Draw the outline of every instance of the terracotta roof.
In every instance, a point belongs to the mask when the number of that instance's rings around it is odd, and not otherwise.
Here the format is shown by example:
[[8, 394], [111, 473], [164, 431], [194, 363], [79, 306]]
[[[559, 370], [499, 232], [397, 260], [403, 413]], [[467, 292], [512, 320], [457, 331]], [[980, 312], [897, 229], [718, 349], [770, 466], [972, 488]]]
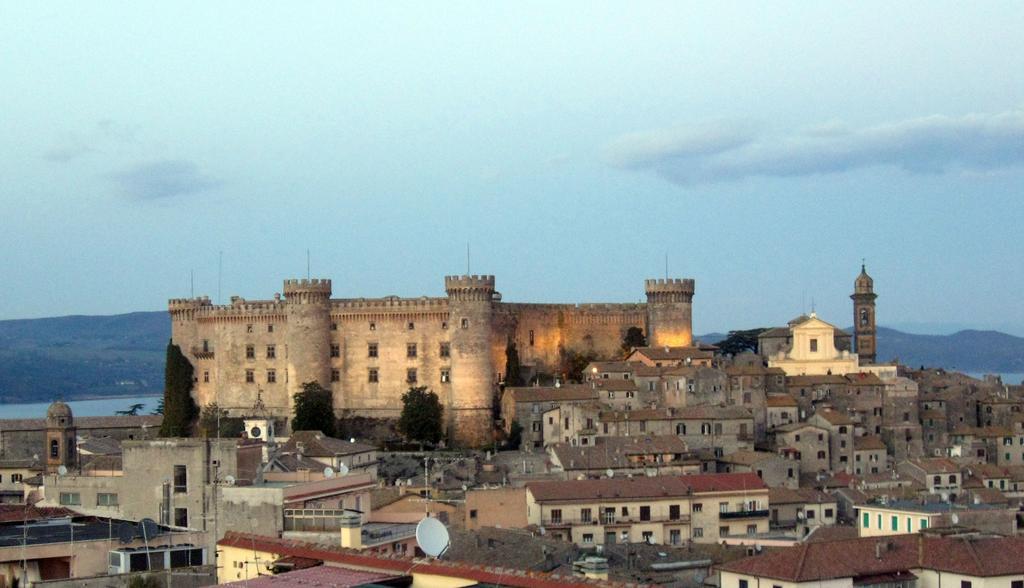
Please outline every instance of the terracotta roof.
[[[82, 471], [123, 471], [123, 462], [122, 455], [118, 454], [116, 455], [105, 455], [83, 456], [83, 460]], [[85, 460], [86, 456], [89, 459]]]
[[620, 583], [587, 581], [579, 578], [521, 570], [508, 569], [492, 566], [481, 566], [424, 558], [414, 558], [396, 555], [387, 555], [281, 539], [265, 536], [229, 531], [217, 544], [221, 545], [276, 554], [320, 560], [341, 566], [349, 566], [366, 571], [378, 572], [393, 575], [407, 575], [413, 573], [462, 578], [482, 584], [528, 588], [557, 588], [563, 586], [583, 588], [593, 586], [620, 586]]
[[1020, 575], [1024, 572], [1024, 538], [1016, 537], [991, 538], [936, 537], [919, 534], [906, 534], [881, 538], [873, 537], [834, 541], [811, 542], [723, 564], [717, 569], [742, 574], [798, 582], [809, 582], [841, 578], [859, 578], [884, 574], [898, 574], [909, 579], [910, 569], [927, 569], [980, 577]]
[[720, 420], [749, 419], [753, 417], [750, 410], [740, 406], [696, 405], [679, 408], [645, 409], [626, 411], [606, 411], [600, 413], [599, 418], [602, 422], [627, 421], [678, 420]]
[[506, 393], [511, 395], [512, 400], [517, 403], [526, 402], [567, 401], [596, 399], [598, 395], [597, 391], [589, 385], [567, 385], [559, 387], [516, 387], [508, 388]]
[[795, 398], [788, 394], [771, 394], [766, 396], [766, 406], [771, 407], [797, 407], [799, 405]]
[[638, 389], [635, 381], [631, 379], [627, 380], [628, 379], [608, 378], [610, 379], [597, 379], [592, 381], [591, 383], [595, 389], [602, 391], [635, 391]]
[[735, 365], [724, 368], [724, 372], [730, 376], [758, 375], [765, 376], [784, 376], [785, 372], [781, 368], [767, 367], [760, 365]]
[[933, 409], [929, 410], [925, 410], [920, 413], [920, 417], [924, 419], [928, 418], [936, 420], [946, 420], [947, 418], [945, 411]]
[[692, 493], [725, 492], [768, 489], [763, 481], [753, 473], [734, 473], [732, 474], [699, 474], [679, 476], [666, 476], [577, 480], [528, 483], [527, 487], [537, 502], [607, 499], [635, 499], [686, 496]]
[[717, 460], [721, 462], [727, 463], [747, 465], [751, 465], [768, 460], [778, 460], [783, 459], [777, 454], [772, 452], [749, 450], [739, 450], [732, 453], [725, 455]]
[[598, 373], [607, 372], [631, 372], [639, 365], [644, 365], [637, 362], [630, 362], [622, 360], [623, 361], [594, 361], [588, 364], [585, 370], [587, 374], [593, 373], [593, 369], [596, 368]]
[[880, 386], [885, 384], [876, 374], [868, 373], [860, 372], [862, 373], [850, 374], [846, 374], [844, 377], [850, 385]]
[[836, 499], [825, 493], [814, 488], [804, 488], [792, 489], [781, 487], [769, 488], [769, 504], [773, 505], [780, 504], [823, 504], [836, 502]]
[[635, 348], [634, 353], [638, 353], [652, 360], [685, 360], [686, 358], [701, 359], [712, 359], [714, 354], [713, 351], [717, 347], [706, 346], [702, 347], [690, 346], [667, 347], [657, 346]]
[[280, 450], [286, 453], [298, 453], [298, 443], [302, 443], [303, 447], [301, 452], [303, 456], [312, 457], [332, 457], [338, 455], [347, 455], [370, 452], [377, 449], [373, 446], [361, 443], [356, 443], [327, 436], [319, 431], [295, 431]]
[[927, 474], [959, 473], [960, 469], [956, 463], [946, 458], [939, 457], [937, 458], [923, 458], [908, 460], [908, 463], [912, 464], [923, 470]]
[[949, 434], [963, 436], [973, 436], [982, 438], [1001, 437], [1010, 437], [1015, 436], [1018, 434], [1008, 428], [1004, 427], [991, 426], [987, 427], [977, 427], [964, 426], [956, 428]]
[[[646, 464], [630, 461], [630, 455], [662, 455], [667, 454], [680, 455], [680, 460], [700, 462], [689, 455], [687, 445], [680, 437], [673, 435], [653, 435], [637, 437], [598, 437], [593, 445], [584, 446], [561, 443], [554, 444], [550, 449], [557, 457], [563, 468], [567, 470], [575, 469], [638, 468]], [[678, 463], [673, 461], [648, 464], [654, 466], [663, 466]]]
[[38, 507], [33, 505], [11, 504], [0, 504], [0, 523], [29, 520], [30, 521], [69, 517], [68, 516], [77, 514], [63, 507]]
[[843, 376], [837, 375], [794, 375], [787, 377], [786, 383], [789, 388], [804, 386], [809, 386], [829, 384], [843, 385], [847, 384], [847, 380]]
[[854, 438], [854, 450], [886, 450], [887, 448], [880, 436], [871, 435], [873, 436], [863, 436]]
[[319, 565], [275, 575], [261, 575], [257, 578], [226, 583], [221, 586], [228, 586], [258, 588], [307, 588], [319, 586], [327, 587], [350, 588], [365, 585], [375, 585], [379, 582], [395, 578], [395, 574], [387, 574], [355, 570], [337, 566], [327, 566]]
[[[84, 430], [102, 428], [142, 428], [159, 427], [163, 417], [159, 415], [140, 415], [138, 416], [90, 416], [74, 417], [74, 425], [79, 431]], [[0, 431], [15, 431], [44, 430], [46, 426], [46, 419], [0, 419]]]
[[853, 423], [849, 416], [837, 410], [826, 408], [817, 411], [815, 414], [820, 416], [832, 425], [852, 425]]

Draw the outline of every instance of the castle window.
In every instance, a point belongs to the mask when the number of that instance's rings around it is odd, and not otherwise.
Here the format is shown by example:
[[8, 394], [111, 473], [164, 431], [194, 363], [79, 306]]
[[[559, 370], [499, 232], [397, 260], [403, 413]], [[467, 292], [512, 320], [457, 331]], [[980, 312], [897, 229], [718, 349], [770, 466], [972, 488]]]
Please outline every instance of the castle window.
[[254, 383], [254, 370], [250, 369], [246, 370], [246, 383]]
[[273, 333], [274, 331], [274, 325], [272, 324], [268, 324], [267, 327], [267, 332], [269, 333]]
[[534, 332], [533, 330], [529, 330], [528, 336], [529, 338], [529, 346], [534, 346], [535, 341]]
[[378, 343], [368, 343], [368, 357], [373, 358], [378, 358]]
[[368, 369], [368, 383], [377, 383], [379, 380], [379, 374], [378, 369], [374, 368]]
[[209, 351], [209, 341], [204, 339], [202, 343], [202, 349], [204, 353], [208, 353]]
[[209, 383], [210, 379], [209, 371], [204, 371], [203, 374], [203, 382], [205, 383]]
[[415, 329], [415, 325], [414, 322], [409, 321], [407, 325], [407, 329], [410, 330], [410, 331]]
[[406, 383], [413, 384], [417, 383], [417, 371], [415, 368], [407, 369], [407, 376]]
[[267, 383], [276, 383], [276, 371], [272, 369], [268, 370], [267, 371], [266, 379]]
[[269, 359], [275, 359], [276, 357], [276, 349], [274, 345], [268, 345], [266, 349], [266, 358]]
[[462, 318], [461, 321], [461, 328], [464, 329], [468, 329], [469, 325], [469, 319], [467, 318]]
[[339, 382], [340, 380], [340, 370], [336, 369], [332, 369], [331, 372], [331, 382]]
[[330, 355], [332, 358], [336, 358], [340, 357], [340, 344], [331, 344], [330, 349]]
[[255, 350], [254, 345], [247, 345], [246, 348], [246, 359], [255, 359]]
[[450, 342], [441, 342], [439, 348], [439, 356], [442, 358], [450, 358]]
[[447, 330], [448, 326], [448, 325], [447, 321], [442, 321], [441, 326], [441, 327], [443, 330]]
[[371, 331], [375, 331], [376, 329], [376, 323], [371, 321], [369, 324], [369, 330]]
[[50, 457], [55, 459], [60, 457], [59, 444], [58, 440], [54, 439], [50, 441]]
[[253, 326], [252, 324], [248, 324], [247, 327], [247, 333], [253, 333]]
[[818, 340], [816, 339], [810, 339], [810, 352], [817, 352], [818, 350]]
[[337, 331], [338, 329], [338, 324], [336, 323], [331, 323], [330, 330], [333, 331]]
[[450, 383], [450, 369], [440, 369], [440, 379], [441, 383]]
[[407, 358], [417, 358], [417, 346], [415, 343], [407, 344]]

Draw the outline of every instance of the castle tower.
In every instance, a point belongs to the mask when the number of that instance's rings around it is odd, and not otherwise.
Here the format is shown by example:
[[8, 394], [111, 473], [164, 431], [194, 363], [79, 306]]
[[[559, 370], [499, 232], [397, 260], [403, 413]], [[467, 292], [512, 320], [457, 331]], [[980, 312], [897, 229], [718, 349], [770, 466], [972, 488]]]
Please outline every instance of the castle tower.
[[71, 468], [77, 466], [76, 432], [70, 407], [62, 401], [55, 401], [48, 408], [46, 418], [46, 472], [55, 473], [61, 465]]
[[331, 361], [330, 300], [332, 288], [330, 279], [293, 279], [284, 281], [283, 292], [286, 300], [287, 332], [285, 339], [287, 362], [287, 404], [289, 408], [289, 415], [293, 414], [294, 394], [300, 391], [304, 383], [315, 381], [325, 388], [330, 389]]
[[449, 320], [452, 386], [452, 398], [445, 401], [445, 415], [453, 442], [463, 446], [482, 446], [492, 439], [493, 420], [492, 409], [495, 390], [495, 369], [492, 351], [492, 318], [495, 283], [494, 276], [461, 275], [445, 277], [445, 289], [449, 299]]
[[647, 302], [647, 340], [649, 346], [688, 346], [692, 344], [692, 301], [695, 284], [694, 279], [647, 279], [645, 283]]
[[858, 355], [861, 364], [874, 364], [876, 360], [876, 327], [875, 300], [877, 296], [873, 291], [873, 280], [866, 272], [865, 267], [862, 263], [862, 269], [855, 281], [854, 292], [850, 297], [853, 301], [854, 321], [854, 350]]

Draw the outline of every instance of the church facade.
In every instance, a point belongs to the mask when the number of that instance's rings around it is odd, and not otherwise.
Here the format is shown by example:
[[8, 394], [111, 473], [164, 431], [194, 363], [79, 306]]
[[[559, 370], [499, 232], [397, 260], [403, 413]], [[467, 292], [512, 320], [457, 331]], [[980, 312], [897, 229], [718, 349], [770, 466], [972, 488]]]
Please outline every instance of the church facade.
[[684, 346], [692, 343], [693, 279], [645, 280], [646, 303], [540, 304], [503, 302], [493, 275], [462, 275], [444, 277], [445, 297], [333, 299], [330, 279], [285, 280], [282, 293], [268, 300], [248, 300], [234, 296], [228, 305], [214, 305], [208, 297], [170, 300], [172, 339], [193, 364], [196, 378], [193, 394], [200, 407], [214, 402], [234, 416], [248, 416], [258, 397], [272, 416], [287, 420], [293, 415], [293, 396], [305, 382], [315, 381], [332, 391], [336, 413], [391, 418], [401, 412], [401, 395], [411, 386], [426, 386], [438, 395], [444, 405], [451, 439], [462, 445], [484, 445], [492, 439], [494, 398], [505, 369], [505, 347], [510, 341], [516, 344], [522, 365], [531, 372], [556, 375], [563, 354], [571, 352], [607, 357], [617, 356], [625, 333], [631, 326], [643, 329], [650, 345]]

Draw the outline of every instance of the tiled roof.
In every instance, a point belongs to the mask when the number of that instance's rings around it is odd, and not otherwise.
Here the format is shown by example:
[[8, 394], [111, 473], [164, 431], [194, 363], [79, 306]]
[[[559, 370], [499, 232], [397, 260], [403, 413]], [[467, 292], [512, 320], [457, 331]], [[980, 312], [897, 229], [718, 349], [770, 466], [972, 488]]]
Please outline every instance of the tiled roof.
[[508, 388], [506, 392], [516, 403], [527, 402], [568, 401], [597, 399], [598, 395], [597, 391], [589, 385], [567, 385], [559, 387], [550, 386], [546, 387], [516, 387]]
[[370, 445], [329, 437], [318, 431], [295, 431], [281, 449], [282, 452], [291, 453], [298, 453], [298, 443], [303, 443], [302, 455], [310, 457], [332, 457], [338, 455], [349, 455], [373, 451], [377, 448]]
[[320, 586], [327, 587], [350, 588], [365, 585], [375, 585], [379, 582], [396, 578], [394, 574], [361, 571], [337, 566], [327, 566], [320, 565], [274, 575], [261, 575], [257, 578], [227, 583], [221, 586], [229, 586], [255, 588], [308, 588]]
[[811, 542], [723, 564], [718, 569], [736, 573], [796, 582], [810, 582], [841, 578], [856, 578], [885, 574], [904, 574], [910, 580], [909, 569], [926, 569], [980, 577], [1020, 575], [1024, 572], [1024, 538], [1016, 537], [994, 538], [968, 538], [936, 537], [919, 534], [907, 534], [879, 538], [875, 537], [823, 542]]
[[741, 365], [739, 366], [731, 366], [724, 368], [725, 373], [730, 376], [741, 376], [748, 375], [755, 376], [759, 375], [764, 376], [782, 376], [786, 374], [781, 368], [767, 367], [759, 365]]
[[585, 373], [593, 373], [595, 367], [598, 373], [607, 372], [631, 372], [639, 365], [643, 365], [636, 362], [630, 362], [624, 361], [594, 361], [587, 365]]
[[31, 521], [67, 517], [76, 513], [62, 507], [38, 507], [31, 505], [0, 504], [0, 523], [3, 523], [26, 520]]
[[798, 403], [795, 398], [788, 394], [771, 394], [766, 396], [766, 406], [771, 407], [797, 407]]
[[600, 413], [599, 418], [602, 422], [628, 421], [677, 420], [723, 420], [746, 419], [752, 418], [751, 410], [738, 406], [696, 405], [679, 408], [647, 409], [624, 411], [606, 411]]
[[744, 450], [739, 450], [726, 455], [717, 460], [726, 463], [747, 465], [751, 465], [762, 462], [766, 460], [775, 460], [782, 459], [778, 454], [764, 451]]
[[780, 504], [823, 504], [836, 502], [836, 499], [825, 493], [814, 488], [804, 488], [792, 489], [781, 487], [769, 488], [769, 504], [773, 505]]
[[956, 463], [946, 458], [939, 457], [937, 458], [923, 458], [908, 460], [909, 463], [914, 465], [921, 469], [927, 474], [959, 473], [960, 469]]
[[81, 453], [86, 453], [96, 455], [110, 455], [119, 454], [122, 452], [120, 440], [114, 439], [107, 437], [92, 437], [82, 439], [78, 444], [78, 448]]
[[734, 473], [732, 474], [699, 474], [680, 476], [666, 476], [577, 480], [529, 483], [527, 487], [536, 501], [543, 502], [597, 499], [635, 499], [686, 496], [692, 493], [724, 492], [768, 489], [763, 481], [752, 473]]
[[597, 379], [592, 381], [591, 383], [596, 390], [605, 391], [637, 391], [637, 386], [635, 380], [630, 380], [614, 378], [610, 378], [608, 379]]
[[862, 373], [850, 374], [845, 375], [844, 377], [850, 385], [879, 386], [884, 385], [884, 382], [876, 374], [860, 372]]
[[[629, 437], [598, 437], [594, 445], [585, 446], [562, 443], [555, 444], [550, 449], [556, 456], [564, 469], [614, 469], [643, 467], [644, 463], [636, 463], [630, 460], [631, 455], [679, 454], [682, 460], [689, 457], [687, 444], [679, 437], [674, 435], [657, 435], [655, 436]], [[676, 463], [669, 461], [650, 465], [658, 466]]]
[[831, 424], [834, 425], [852, 425], [853, 423], [849, 416], [837, 410], [825, 408], [819, 410], [815, 413]]
[[579, 578], [490, 566], [482, 566], [425, 558], [413, 558], [396, 555], [392, 556], [336, 547], [331, 547], [258, 535], [228, 531], [218, 545], [319, 560], [340, 566], [348, 566], [362, 570], [394, 575], [406, 575], [414, 573], [466, 579], [484, 585], [530, 588], [542, 588], [606, 586], [621, 586], [613, 582], [590, 581]]
[[713, 351], [717, 347], [709, 346], [700, 347], [692, 346], [667, 347], [657, 346], [636, 348], [633, 353], [638, 353], [652, 360], [685, 360], [686, 358], [701, 359], [712, 359], [714, 354]]
[[824, 385], [827, 384], [844, 385], [848, 383], [844, 377], [839, 375], [795, 375], [787, 377], [786, 383], [789, 388], [804, 386]]
[[885, 450], [886, 446], [881, 437], [872, 435], [873, 436], [863, 436], [854, 438], [854, 450]]
[[123, 471], [123, 462], [122, 455], [105, 455], [83, 456], [83, 463], [82, 467], [83, 471]]
[[[159, 415], [139, 415], [137, 416], [91, 416], [74, 417], [74, 425], [79, 431], [83, 430], [103, 428], [146, 428], [159, 427], [163, 417]], [[0, 431], [18, 431], [43, 430], [47, 427], [45, 419], [0, 419]]]

